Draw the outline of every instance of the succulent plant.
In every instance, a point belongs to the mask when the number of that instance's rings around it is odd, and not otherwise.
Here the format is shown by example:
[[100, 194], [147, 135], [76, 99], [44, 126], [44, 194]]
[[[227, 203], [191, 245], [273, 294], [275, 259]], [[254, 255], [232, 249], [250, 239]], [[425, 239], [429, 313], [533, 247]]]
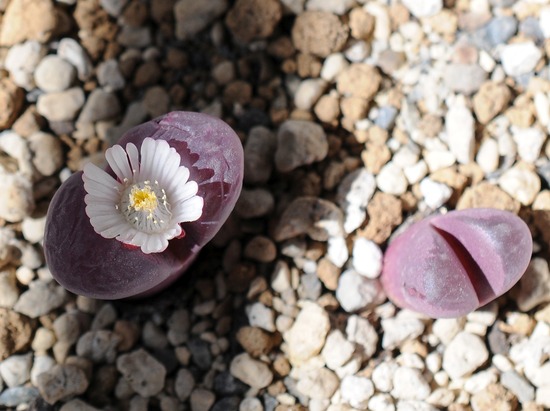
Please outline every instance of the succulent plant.
[[178, 278], [194, 261], [202, 247], [212, 239], [229, 216], [241, 192], [243, 176], [243, 151], [239, 138], [227, 124], [216, 118], [203, 114], [187, 112], [172, 112], [131, 129], [123, 135], [119, 142], [105, 152], [108, 166], [104, 171], [90, 163], [66, 180], [53, 197], [48, 212], [44, 241], [45, 258], [54, 278], [71, 292], [93, 298], [112, 299], [149, 295], [166, 287]]
[[531, 234], [526, 224], [513, 213], [494, 209], [467, 209], [429, 217], [414, 224], [393, 240], [385, 252], [381, 281], [388, 298], [400, 307], [411, 309], [434, 318], [462, 316], [488, 303], [508, 291], [523, 275], [530, 261], [533, 247]]

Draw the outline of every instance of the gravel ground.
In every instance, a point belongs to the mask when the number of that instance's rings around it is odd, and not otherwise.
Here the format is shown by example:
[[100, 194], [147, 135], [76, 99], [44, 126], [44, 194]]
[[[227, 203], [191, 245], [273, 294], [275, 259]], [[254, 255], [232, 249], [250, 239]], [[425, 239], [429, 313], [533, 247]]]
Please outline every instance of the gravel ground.
[[[550, 125], [550, 0], [111, 0], [0, 0], [0, 269], [0, 406], [12, 409], [54, 410], [329, 411], [374, 410], [550, 410], [550, 272], [547, 259], [550, 245], [550, 144], [546, 141]], [[105, 302], [74, 296], [55, 284], [45, 264], [41, 248], [47, 205], [59, 184], [88, 161], [102, 162], [102, 153], [128, 128], [172, 110], [202, 111], [222, 118], [238, 132], [245, 149], [245, 187], [232, 217], [186, 275], [173, 288], [147, 300]], [[437, 211], [484, 206], [514, 211], [530, 225], [536, 249], [527, 273], [511, 292], [464, 318], [431, 320], [388, 303], [378, 281], [384, 249], [390, 236], [410, 221]]]

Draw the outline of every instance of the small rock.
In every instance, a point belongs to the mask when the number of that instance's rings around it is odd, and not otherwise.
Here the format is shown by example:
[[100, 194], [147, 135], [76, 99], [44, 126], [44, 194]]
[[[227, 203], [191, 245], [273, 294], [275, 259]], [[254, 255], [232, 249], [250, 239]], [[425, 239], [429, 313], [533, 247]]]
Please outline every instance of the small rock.
[[516, 299], [518, 306], [521, 311], [526, 312], [534, 308], [539, 304], [550, 301], [550, 272], [547, 260], [535, 256], [530, 263], [525, 273], [520, 280], [518, 294]]
[[382, 343], [382, 347], [385, 349], [394, 349], [400, 346], [405, 341], [414, 339], [422, 334], [425, 327], [423, 323], [417, 318], [406, 316], [397, 316], [399, 317], [382, 319], [381, 324], [382, 328], [384, 331]]
[[216, 394], [224, 396], [242, 395], [250, 388], [246, 385], [231, 375], [230, 371], [223, 371], [216, 376], [214, 380], [214, 390]]
[[98, 81], [101, 87], [103, 87], [106, 91], [110, 92], [122, 89], [126, 83], [124, 78], [119, 68], [118, 62], [114, 59], [110, 59], [99, 64], [97, 68], [97, 75]]
[[96, 87], [90, 94], [77, 120], [78, 123], [91, 123], [103, 120], [107, 120], [117, 116], [121, 110], [119, 102], [115, 94], [106, 91]]
[[402, 400], [424, 400], [430, 395], [431, 391], [430, 385], [427, 382], [419, 369], [407, 367], [400, 367], [393, 373], [393, 389], [391, 393], [393, 397]]
[[16, 284], [16, 279], [12, 271], [0, 271], [0, 307], [8, 308], [12, 308], [16, 302], [19, 297], [19, 292], [18, 288]]
[[380, 87], [381, 77], [377, 69], [370, 65], [363, 63], [354, 63], [342, 70], [342, 71], [337, 78], [337, 89], [339, 93], [345, 96], [352, 96], [359, 97], [368, 101], [372, 99]]
[[496, 171], [498, 168], [500, 157], [498, 149], [498, 144], [495, 139], [490, 138], [486, 138], [481, 144], [476, 155], [476, 161], [482, 170], [487, 174]]
[[483, 83], [473, 98], [473, 108], [476, 116], [479, 122], [486, 124], [507, 107], [511, 97], [511, 93], [508, 87], [504, 84], [500, 84], [489, 81], [484, 83]]
[[185, 40], [192, 37], [205, 28], [213, 21], [225, 12], [228, 6], [227, 0], [210, 0], [199, 2], [195, 2], [191, 0], [178, 0], [174, 6], [174, 16], [176, 24], [176, 28], [175, 32], [178, 40]]
[[535, 400], [535, 390], [532, 385], [516, 372], [514, 371], [507, 371], [502, 374], [500, 378], [501, 384], [516, 396], [521, 403], [524, 403]]
[[8, 388], [2, 391], [0, 395], [0, 406], [7, 407], [16, 407], [21, 405], [30, 403], [39, 397], [39, 392], [37, 388], [33, 387], [14, 387], [12, 388]]
[[38, 97], [37, 106], [36, 106], [38, 113], [46, 118], [49, 122], [60, 122], [73, 120], [78, 112], [84, 104], [85, 100], [84, 92], [81, 88], [75, 87], [64, 91], [52, 93], [43, 94]]
[[371, 380], [367, 378], [353, 375], [349, 375], [342, 378], [340, 389], [341, 395], [344, 402], [358, 409], [367, 409], [368, 403], [374, 392], [374, 386]]
[[378, 334], [374, 328], [366, 318], [363, 318], [357, 315], [353, 315], [348, 318], [346, 329], [346, 334], [349, 341], [359, 344], [363, 350], [363, 359], [368, 359], [376, 352], [378, 341]]
[[522, 204], [527, 206], [531, 204], [540, 190], [541, 184], [539, 176], [528, 168], [518, 165], [509, 169], [502, 174], [498, 181], [499, 186], [507, 193]]
[[419, 187], [422, 195], [427, 206], [435, 210], [442, 206], [449, 200], [453, 193], [453, 191], [450, 187], [445, 184], [434, 181], [430, 178], [426, 177], [420, 183]]
[[358, 273], [354, 270], [347, 270], [341, 274], [338, 282], [338, 286], [336, 290], [336, 297], [342, 308], [348, 312], [353, 312], [374, 306], [380, 303], [386, 298], [379, 281], [376, 279], [371, 279]]
[[116, 364], [118, 371], [123, 375], [134, 391], [143, 397], [150, 397], [156, 395], [163, 389], [166, 375], [166, 370], [163, 365], [143, 349], [139, 349], [128, 354], [118, 357]]
[[93, 71], [93, 66], [91, 61], [84, 49], [75, 39], [67, 37], [60, 40], [58, 45], [57, 54], [58, 56], [71, 63], [71, 65], [75, 67], [77, 71], [78, 80], [84, 81], [88, 80]]
[[0, 34], [0, 46], [11, 46], [26, 40], [36, 40], [42, 43], [46, 43], [50, 39], [52, 34], [56, 27], [57, 22], [56, 11], [52, 0], [15, 0], [10, 2], [4, 12]]
[[369, 221], [365, 229], [361, 233], [362, 236], [373, 241], [378, 244], [385, 242], [390, 236], [394, 227], [398, 226], [402, 221], [402, 204], [400, 200], [389, 194], [381, 192], [376, 192], [367, 206], [367, 212], [369, 216]]
[[393, 388], [393, 378], [395, 373], [399, 367], [397, 363], [393, 361], [387, 361], [382, 362], [375, 367], [372, 374], [372, 380], [377, 390], [383, 392], [390, 392]]
[[446, 348], [443, 357], [443, 368], [449, 375], [453, 379], [461, 378], [468, 375], [474, 371], [488, 359], [488, 350], [479, 336], [463, 331], [456, 335]]
[[174, 385], [174, 389], [178, 398], [182, 401], [186, 401], [190, 396], [195, 386], [195, 379], [192, 373], [187, 369], [183, 368], [178, 371]]
[[532, 42], [519, 43], [509, 44], [502, 47], [500, 55], [502, 66], [506, 74], [510, 76], [518, 76], [532, 72], [542, 56], [541, 50]]
[[373, 279], [378, 278], [381, 272], [382, 266], [382, 252], [379, 246], [375, 243], [362, 237], [357, 237], [354, 242], [352, 254], [352, 263], [355, 270], [360, 274], [368, 278]]
[[168, 326], [167, 339], [173, 346], [177, 346], [187, 341], [188, 337], [188, 333], [190, 325], [190, 320], [188, 311], [181, 309], [176, 309], [172, 314], [168, 320], [167, 324]]
[[28, 137], [29, 146], [33, 154], [32, 162], [36, 169], [44, 176], [50, 176], [52, 175], [63, 166], [64, 162], [63, 150], [59, 139], [50, 134], [38, 131]]
[[447, 133], [447, 140], [450, 151], [454, 154], [458, 162], [462, 164], [468, 164], [474, 159], [475, 133], [475, 125], [474, 119], [469, 109], [463, 105], [454, 105], [449, 108], [445, 117], [445, 126]]
[[326, 84], [325, 80], [321, 79], [306, 79], [301, 82], [298, 87], [295, 94], [294, 99], [294, 103], [297, 108], [303, 110], [310, 110], [317, 101], [321, 96], [326, 88]]
[[25, 98], [23, 90], [16, 85], [8, 78], [2, 78], [0, 81], [0, 129], [7, 129], [12, 125], [19, 115], [23, 107], [24, 100]]
[[533, 164], [539, 157], [541, 149], [546, 140], [546, 134], [538, 128], [534, 127], [527, 128], [513, 127], [512, 126], [513, 138], [517, 146], [519, 156], [524, 162]]
[[273, 153], [276, 149], [277, 145], [277, 138], [268, 128], [261, 126], [256, 126], [251, 129], [245, 143], [244, 150], [245, 163], [244, 166], [244, 178], [245, 182], [252, 184], [264, 183], [268, 181], [271, 175], [273, 162]]
[[289, 172], [301, 166], [311, 164], [323, 160], [326, 156], [328, 152], [328, 144], [326, 135], [321, 126], [310, 121], [298, 120], [286, 120], [279, 128], [277, 135], [277, 148], [275, 154], [275, 164], [279, 172]]
[[[348, 36], [348, 32], [346, 27], [335, 14], [324, 11], [317, 11], [311, 10], [299, 14], [294, 23], [292, 30], [292, 39], [296, 48], [305, 54], [312, 54], [321, 57], [326, 57], [332, 53], [339, 51], [343, 48]], [[318, 41], [321, 37], [324, 41]]]
[[210, 410], [215, 401], [215, 396], [212, 392], [202, 388], [196, 388], [192, 393], [190, 399], [191, 411], [206, 411]]
[[273, 378], [273, 374], [269, 368], [265, 363], [254, 359], [247, 353], [242, 353], [233, 358], [230, 367], [230, 371], [232, 375], [253, 388], [259, 389], [267, 387], [271, 382]]
[[34, 75], [35, 84], [41, 89], [47, 92], [56, 92], [63, 91], [69, 88], [75, 77], [76, 71], [74, 67], [68, 62], [62, 58], [56, 55], [48, 55], [42, 59], [36, 68]]
[[280, 20], [282, 16], [282, 8], [280, 3], [275, 0], [238, 0], [233, 6], [226, 15], [226, 25], [235, 37], [240, 41], [246, 43], [259, 39], [263, 39], [271, 35]]
[[334, 53], [326, 57], [321, 68], [320, 77], [329, 82], [333, 82], [342, 71], [349, 66], [349, 64], [343, 54], [339, 53]]
[[340, 382], [336, 374], [332, 371], [324, 367], [317, 369], [312, 369], [306, 372], [297, 382], [296, 389], [302, 394], [313, 399], [329, 399], [335, 392], [338, 388]]
[[5, 69], [9, 71], [10, 77], [17, 86], [22, 87], [29, 91], [34, 88], [34, 71], [41, 60], [46, 53], [46, 49], [38, 41], [30, 40], [23, 43], [12, 46], [8, 50], [4, 64]]
[[49, 313], [53, 310], [59, 307], [64, 303], [67, 296], [67, 291], [53, 281], [49, 282], [39, 279], [29, 283], [29, 289], [22, 294], [14, 307], [14, 310], [32, 318], [36, 318]]
[[312, 197], [299, 197], [292, 202], [283, 213], [279, 222], [275, 229], [274, 237], [275, 241], [279, 242], [305, 234], [317, 241], [326, 241], [331, 237], [339, 237], [343, 235], [343, 213], [335, 204], [323, 199]]
[[21, 355], [14, 355], [7, 358], [0, 363], [0, 374], [3, 380], [8, 387], [20, 386], [24, 384], [29, 380], [32, 363], [32, 353]]
[[258, 398], [252, 397], [248, 397], [250, 398], [244, 398], [240, 404], [239, 407], [239, 411], [264, 411], [264, 408], [261, 402]]
[[403, 4], [414, 16], [418, 18], [429, 17], [434, 15], [441, 11], [443, 7], [443, 0], [425, 0], [421, 1], [409, 0], [403, 0]]
[[470, 399], [473, 411], [480, 411], [489, 409], [503, 411], [513, 411], [516, 407], [516, 399], [511, 393], [507, 391], [499, 384], [491, 384], [485, 389], [474, 394]]
[[[536, 403], [546, 408], [550, 408], [550, 385], [546, 385], [537, 389], [536, 394]], [[1, 401], [1, 397], [0, 395], [0, 399]]]
[[117, 353], [117, 347], [122, 338], [117, 334], [108, 330], [97, 330], [95, 331], [89, 331], [83, 334], [79, 339], [76, 346], [76, 351], [77, 355], [91, 360], [96, 363], [103, 362], [112, 363], [115, 361]]
[[123, 25], [117, 36], [117, 41], [119, 44], [128, 48], [145, 48], [151, 45], [152, 41], [151, 29], [147, 26], [139, 27], [135, 27], [127, 25]]
[[444, 70], [443, 76], [445, 84], [450, 90], [468, 95], [472, 94], [479, 90], [481, 86], [487, 78], [487, 73], [477, 64], [451, 63]]
[[273, 332], [276, 330], [274, 320], [274, 314], [273, 310], [263, 304], [259, 302], [246, 306], [246, 312], [249, 322], [250, 326], [256, 326], [265, 330], [269, 332]]
[[49, 371], [52, 367], [56, 365], [56, 361], [48, 355], [35, 355], [32, 367], [30, 373], [30, 380], [33, 385], [38, 386], [38, 377], [43, 373]]
[[277, 250], [276, 246], [272, 240], [265, 236], [261, 236], [259, 235], [252, 238], [246, 245], [244, 249], [244, 257], [249, 258], [258, 262], [264, 263], [268, 263], [274, 261], [277, 255]]
[[300, 363], [306, 361], [320, 352], [323, 347], [327, 335], [330, 328], [329, 318], [327, 312], [317, 304], [310, 302], [304, 302], [303, 306], [291, 328], [283, 334], [283, 338], [287, 344], [289, 359], [291, 363]]
[[376, 189], [376, 181], [374, 175], [363, 168], [360, 168], [347, 175], [341, 182], [338, 187], [337, 194], [337, 200], [339, 205], [344, 211], [345, 215], [344, 228], [346, 233], [350, 233], [362, 225], [366, 217], [366, 207], [369, 201], [372, 197]]
[[202, 370], [207, 370], [211, 367], [212, 363], [212, 355], [209, 346], [207, 342], [199, 338], [193, 338], [188, 341], [187, 346], [191, 354], [191, 357], [195, 365], [196, 365]]
[[334, 330], [327, 336], [326, 341], [321, 353], [326, 365], [330, 369], [335, 370], [343, 365], [350, 360], [355, 350], [354, 345], [349, 341], [345, 337], [341, 331], [336, 329]]
[[89, 382], [85, 374], [81, 369], [74, 365], [56, 365], [49, 370], [41, 374], [37, 378], [37, 385], [41, 395], [49, 404], [54, 404], [60, 400], [84, 393], [88, 387]]
[[14, 353], [24, 349], [30, 345], [32, 333], [31, 321], [28, 317], [21, 315], [9, 309], [4, 308], [0, 308], [0, 360], [3, 360]]
[[275, 341], [271, 336], [259, 328], [255, 327], [241, 327], [236, 335], [236, 338], [239, 343], [245, 350], [248, 353], [253, 357], [259, 357], [268, 354], [272, 349]]
[[400, 195], [404, 194], [407, 190], [408, 182], [402, 169], [391, 161], [382, 167], [379, 173], [376, 177], [376, 182], [379, 189], [383, 192], [389, 194], [396, 195]]

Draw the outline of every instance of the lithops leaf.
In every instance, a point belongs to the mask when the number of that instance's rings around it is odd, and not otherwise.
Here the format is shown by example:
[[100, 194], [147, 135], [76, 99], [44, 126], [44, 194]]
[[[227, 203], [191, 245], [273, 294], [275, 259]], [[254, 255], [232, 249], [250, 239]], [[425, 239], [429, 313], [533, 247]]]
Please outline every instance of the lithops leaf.
[[523, 275], [531, 259], [532, 247], [532, 237], [526, 224], [518, 217], [510, 212], [493, 209], [468, 209], [430, 217], [411, 226], [391, 243], [385, 253], [383, 271], [380, 279], [388, 296], [397, 306], [409, 308], [435, 318], [462, 316], [489, 302], [508, 291]]

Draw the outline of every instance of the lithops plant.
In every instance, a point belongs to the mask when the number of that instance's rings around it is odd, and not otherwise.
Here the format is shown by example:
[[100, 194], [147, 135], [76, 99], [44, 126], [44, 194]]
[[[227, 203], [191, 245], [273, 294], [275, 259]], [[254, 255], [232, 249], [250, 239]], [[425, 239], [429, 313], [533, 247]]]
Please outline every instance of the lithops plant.
[[212, 239], [229, 216], [241, 192], [243, 176], [243, 150], [239, 138], [227, 124], [220, 120], [204, 114], [185, 112], [173, 112], [128, 130], [117, 144], [107, 150], [106, 157], [108, 165], [104, 171], [90, 163], [66, 180], [53, 197], [48, 212], [44, 241], [45, 258], [54, 278], [63, 286], [74, 293], [94, 298], [111, 299], [149, 295], [166, 287], [178, 278], [194, 261], [202, 247]]
[[388, 247], [385, 254], [381, 281], [387, 295], [399, 307], [411, 309], [434, 318], [462, 316], [488, 303], [509, 290], [523, 275], [530, 261], [533, 247], [531, 234], [526, 224], [513, 213], [494, 209], [467, 209], [429, 217], [414, 224], [393, 240]]

